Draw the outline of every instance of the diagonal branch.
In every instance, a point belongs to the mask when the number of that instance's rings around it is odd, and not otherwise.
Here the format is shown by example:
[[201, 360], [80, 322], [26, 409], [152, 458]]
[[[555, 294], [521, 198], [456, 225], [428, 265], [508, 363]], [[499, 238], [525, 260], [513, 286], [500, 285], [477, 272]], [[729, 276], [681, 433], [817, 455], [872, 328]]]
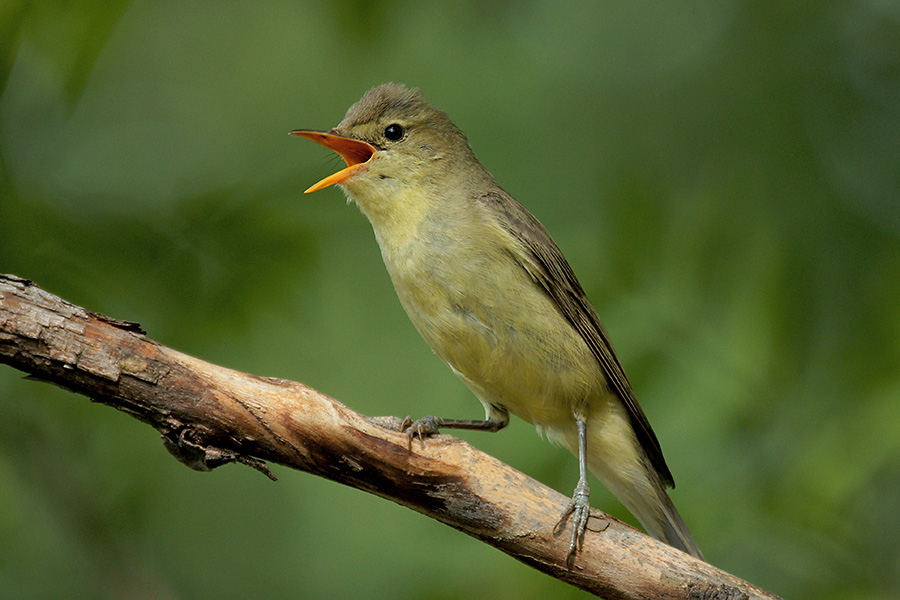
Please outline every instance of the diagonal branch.
[[776, 598], [746, 582], [657, 541], [603, 513], [593, 509], [583, 547], [570, 569], [567, 565], [568, 535], [553, 533], [553, 525], [569, 499], [452, 436], [439, 435], [408, 451], [406, 435], [399, 433], [399, 418], [367, 418], [301, 383], [254, 376], [214, 365], [181, 353], [147, 338], [138, 325], [93, 313], [46, 292], [28, 280], [0, 274], [0, 362], [123, 411], [159, 430], [169, 451], [189, 467], [206, 471], [231, 461], [248, 464], [272, 477], [263, 460], [315, 474], [387, 498], [467, 533], [552, 576], [609, 599]]

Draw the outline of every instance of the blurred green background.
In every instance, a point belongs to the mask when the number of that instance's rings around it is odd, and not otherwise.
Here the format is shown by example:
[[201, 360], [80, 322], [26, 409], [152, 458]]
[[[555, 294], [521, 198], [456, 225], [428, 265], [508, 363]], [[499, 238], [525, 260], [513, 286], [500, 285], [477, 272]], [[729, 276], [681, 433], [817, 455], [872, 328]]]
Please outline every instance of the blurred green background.
[[[399, 307], [366, 219], [335, 188], [304, 197], [301, 191], [339, 166], [329, 151], [286, 134], [295, 127], [330, 128], [368, 87], [392, 79], [419, 87], [465, 131], [484, 165], [552, 231], [604, 319], [679, 484], [672, 496], [711, 563], [788, 598], [898, 598], [900, 586], [900, 3], [876, 0], [841, 2], [722, 1], [650, 2], [227, 2], [2, 0], [0, 15], [0, 272], [16, 273], [87, 309], [142, 323], [152, 338], [180, 350], [242, 371], [303, 381], [366, 414], [481, 416], [480, 404], [422, 342]], [[166, 453], [156, 432], [131, 418], [1, 366], [0, 371], [0, 598], [572, 598], [585, 596], [466, 536], [379, 498], [281, 467], [278, 484], [238, 465], [203, 474], [187, 470]], [[577, 478], [576, 460], [517, 419], [501, 434], [462, 433], [471, 443], [569, 495]], [[597, 483], [592, 505], [632, 519]]]

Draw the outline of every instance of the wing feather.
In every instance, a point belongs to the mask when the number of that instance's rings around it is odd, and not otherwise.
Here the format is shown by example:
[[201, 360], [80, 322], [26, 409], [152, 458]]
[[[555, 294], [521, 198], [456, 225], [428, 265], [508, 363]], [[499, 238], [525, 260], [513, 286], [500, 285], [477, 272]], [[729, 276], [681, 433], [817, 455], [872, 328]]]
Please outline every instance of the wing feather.
[[504, 228], [521, 244], [522, 256], [516, 256], [519, 263], [553, 300], [563, 315], [582, 337], [601, 366], [609, 387], [627, 408], [638, 440], [663, 482], [670, 487], [674, 487], [673, 477], [665, 462], [658, 440], [636, 398], [596, 311], [589, 301], [570, 266], [541, 223], [504, 190], [483, 195], [478, 200], [488, 206]]

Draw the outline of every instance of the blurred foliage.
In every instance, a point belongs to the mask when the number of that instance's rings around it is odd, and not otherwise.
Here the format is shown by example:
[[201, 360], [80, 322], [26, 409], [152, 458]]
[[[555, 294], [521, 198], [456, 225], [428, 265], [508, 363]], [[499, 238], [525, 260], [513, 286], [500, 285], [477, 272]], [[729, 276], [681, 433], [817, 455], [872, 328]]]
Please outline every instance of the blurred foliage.
[[[94, 311], [141, 322], [153, 338], [186, 352], [245, 371], [305, 381], [366, 414], [479, 416], [480, 406], [419, 339], [398, 306], [366, 220], [333, 189], [305, 197], [299, 192], [337, 166], [327, 151], [286, 135], [291, 128], [330, 128], [368, 87], [390, 79], [418, 86], [465, 130], [484, 165], [552, 231], [604, 318], [679, 484], [673, 497], [712, 563], [789, 598], [896, 598], [900, 593], [900, 64], [900, 3], [877, 1], [786, 3], [771, 0], [679, 3], [417, 2], [216, 2], [5, 1], [0, 9], [0, 271], [15, 273]], [[145, 425], [3, 367], [0, 371], [0, 598], [131, 598], [356, 597], [385, 598], [579, 597], [584, 595], [450, 529], [366, 494], [283, 469], [276, 485], [248, 469], [227, 467], [204, 476], [177, 465]], [[500, 435], [462, 434], [470, 442], [568, 494], [576, 480], [575, 460], [518, 421]], [[594, 486], [593, 505], [630, 518], [599, 484]]]

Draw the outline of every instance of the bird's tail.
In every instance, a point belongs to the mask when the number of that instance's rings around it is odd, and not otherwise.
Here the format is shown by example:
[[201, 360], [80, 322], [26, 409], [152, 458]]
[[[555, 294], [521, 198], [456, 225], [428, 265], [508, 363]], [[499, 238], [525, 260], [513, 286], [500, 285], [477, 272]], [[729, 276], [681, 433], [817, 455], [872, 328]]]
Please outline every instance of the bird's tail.
[[646, 495], [640, 494], [635, 496], [634, 492], [613, 489], [611, 483], [605, 483], [611, 490], [637, 519], [648, 533], [654, 537], [699, 559], [703, 560], [703, 555], [692, 535], [664, 489], [655, 476], [648, 477], [652, 482], [652, 493]]
[[662, 482], [643, 451], [639, 447], [626, 417], [615, 419], [609, 419], [604, 423], [588, 422], [588, 453], [587, 460], [589, 469], [625, 506], [637, 519], [650, 535], [699, 559], [704, 559], [700, 549], [668, 495]]

